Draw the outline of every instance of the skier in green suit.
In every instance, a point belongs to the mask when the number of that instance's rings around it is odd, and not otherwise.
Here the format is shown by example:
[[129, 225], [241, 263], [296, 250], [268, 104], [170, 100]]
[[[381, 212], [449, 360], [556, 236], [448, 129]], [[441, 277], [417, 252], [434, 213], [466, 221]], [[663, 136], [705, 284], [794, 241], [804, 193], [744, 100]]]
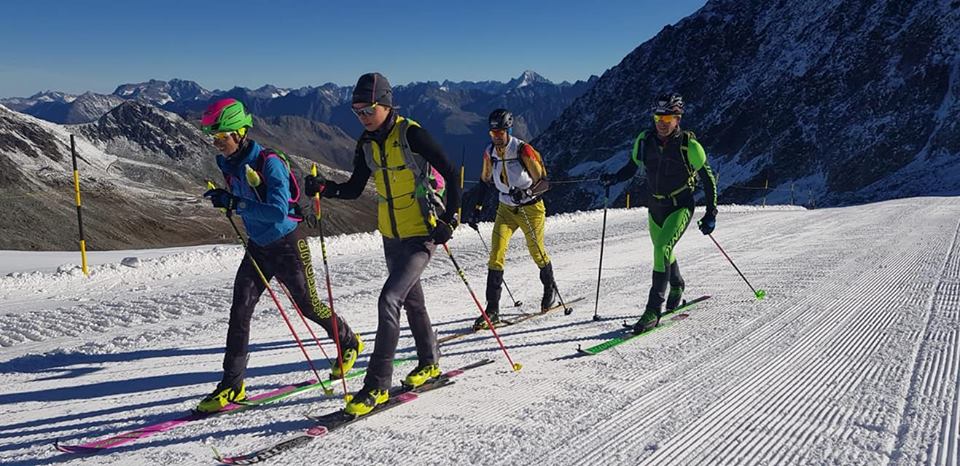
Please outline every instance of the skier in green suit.
[[[666, 312], [670, 312], [680, 305], [685, 284], [673, 249], [686, 230], [694, 211], [694, 192], [698, 176], [702, 181], [705, 194], [706, 211], [698, 225], [704, 235], [712, 233], [716, 225], [717, 203], [716, 181], [704, 150], [692, 132], [681, 130], [680, 125], [684, 105], [682, 96], [676, 93], [668, 93], [657, 97], [653, 110], [654, 128], [643, 131], [635, 139], [631, 159], [617, 173], [601, 175], [601, 182], [606, 187], [628, 180], [642, 168], [646, 175], [646, 182], [650, 197], [648, 201], [648, 215], [649, 231], [654, 247], [654, 265], [652, 275], [652, 283], [644, 313], [633, 328], [634, 333], [641, 333], [658, 325], [663, 305], [666, 300]], [[665, 297], [669, 284], [669, 295]]]

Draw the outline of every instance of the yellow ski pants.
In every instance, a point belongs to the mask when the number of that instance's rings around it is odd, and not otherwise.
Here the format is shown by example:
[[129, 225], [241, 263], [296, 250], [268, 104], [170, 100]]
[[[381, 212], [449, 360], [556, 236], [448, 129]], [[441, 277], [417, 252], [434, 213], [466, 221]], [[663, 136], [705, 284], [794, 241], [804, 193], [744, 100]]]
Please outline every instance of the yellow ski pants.
[[518, 227], [524, 233], [528, 250], [537, 265], [541, 268], [551, 261], [545, 252], [544, 237], [545, 207], [542, 199], [535, 203], [520, 207], [509, 206], [501, 202], [498, 206], [491, 241], [491, 250], [488, 265], [488, 269], [502, 271], [504, 267], [505, 254], [511, 237]]

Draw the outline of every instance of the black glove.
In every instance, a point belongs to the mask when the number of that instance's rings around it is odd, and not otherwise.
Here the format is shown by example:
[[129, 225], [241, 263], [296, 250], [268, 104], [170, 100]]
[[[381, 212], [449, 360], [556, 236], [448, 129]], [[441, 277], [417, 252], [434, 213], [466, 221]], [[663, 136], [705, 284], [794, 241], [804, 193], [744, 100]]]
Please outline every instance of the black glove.
[[454, 230], [459, 223], [455, 215], [451, 218], [443, 219], [438, 219], [431, 235], [431, 238], [436, 245], [442, 245], [451, 239]]
[[515, 203], [520, 204], [525, 196], [527, 196], [527, 191], [519, 188], [514, 187], [510, 189], [509, 195]]
[[472, 228], [478, 231], [478, 223], [480, 219], [482, 211], [482, 204], [477, 204], [479, 205], [475, 205], [471, 212], [468, 213], [467, 220], [467, 224]]
[[712, 233], [716, 226], [716, 219], [715, 214], [708, 213], [698, 222], [698, 226], [700, 230], [704, 235], [708, 235]]
[[239, 198], [223, 188], [217, 188], [215, 189], [210, 189], [203, 194], [203, 197], [210, 199], [214, 207], [225, 209], [229, 212], [236, 209]]
[[314, 176], [312, 175], [306, 175], [304, 182], [304, 193], [309, 197], [313, 197], [317, 194], [323, 194], [327, 186], [327, 180], [321, 175]]
[[605, 187], [609, 187], [618, 183], [617, 176], [618, 175], [614, 174], [605, 173], [600, 175], [600, 180], [601, 184]]

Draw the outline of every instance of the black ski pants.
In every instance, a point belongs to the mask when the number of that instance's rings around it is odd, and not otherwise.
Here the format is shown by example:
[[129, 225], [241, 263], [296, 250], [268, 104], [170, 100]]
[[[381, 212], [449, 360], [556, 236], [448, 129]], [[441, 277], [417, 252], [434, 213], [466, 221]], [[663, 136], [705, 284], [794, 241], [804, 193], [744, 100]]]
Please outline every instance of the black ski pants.
[[[267, 281], [274, 277], [287, 288], [296, 304], [306, 317], [320, 325], [331, 339], [334, 335], [331, 309], [323, 303], [317, 291], [310, 250], [300, 226], [288, 235], [266, 246], [260, 246], [248, 240], [247, 252], [236, 274], [223, 366], [224, 374], [220, 387], [238, 387], [244, 378], [248, 359], [248, 345], [250, 334], [250, 322], [255, 306], [266, 288], [251, 259], [255, 260]], [[339, 339], [343, 348], [355, 345], [355, 335], [343, 319], [338, 318]], [[280, 290], [275, 290], [278, 297], [285, 296]], [[288, 317], [294, 319], [296, 315], [288, 312]]]

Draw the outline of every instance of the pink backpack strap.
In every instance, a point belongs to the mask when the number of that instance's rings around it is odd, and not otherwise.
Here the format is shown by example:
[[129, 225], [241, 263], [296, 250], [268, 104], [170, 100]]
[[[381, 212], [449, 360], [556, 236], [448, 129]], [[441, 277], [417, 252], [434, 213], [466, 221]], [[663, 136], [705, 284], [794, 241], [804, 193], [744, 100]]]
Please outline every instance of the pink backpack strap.
[[226, 172], [222, 172], [225, 184], [225, 189], [232, 192], [232, 182], [233, 178], [230, 174]]
[[[302, 191], [300, 187], [297, 179], [292, 170], [289, 161], [280, 155], [276, 151], [265, 149], [260, 152], [260, 160], [258, 174], [263, 179], [262, 172], [267, 160], [272, 157], [276, 158], [282, 162], [288, 171], [288, 175], [292, 192], [288, 201], [292, 207], [298, 203], [300, 199]], [[288, 218], [298, 222], [302, 221], [303, 218], [288, 214]]]
[[439, 192], [442, 192], [445, 188], [445, 179], [436, 168], [431, 165], [431, 169], [433, 177], [435, 184], [434, 189]]
[[275, 152], [271, 151], [262, 157], [261, 170], [258, 170], [258, 174], [260, 174], [262, 179], [262, 169], [266, 162], [270, 158], [276, 158], [280, 160], [288, 170], [288, 176], [290, 180], [292, 190], [290, 202], [298, 203], [301, 196], [301, 190], [298, 181], [294, 175], [288, 161]]

